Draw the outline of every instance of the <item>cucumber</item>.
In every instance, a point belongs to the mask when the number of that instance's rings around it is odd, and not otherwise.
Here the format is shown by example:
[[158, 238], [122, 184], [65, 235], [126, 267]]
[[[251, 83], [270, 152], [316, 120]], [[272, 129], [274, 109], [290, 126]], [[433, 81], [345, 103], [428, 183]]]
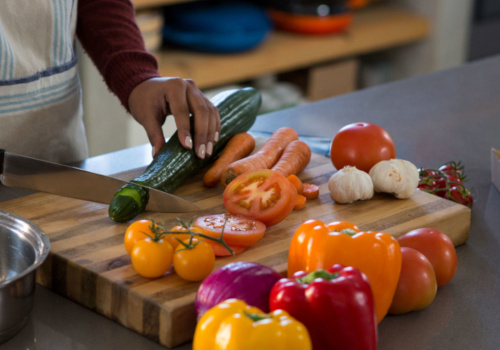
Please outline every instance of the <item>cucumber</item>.
[[250, 87], [246, 88], [225, 91], [218, 94], [210, 100], [218, 108], [221, 121], [221, 129], [219, 139], [214, 145], [212, 155], [202, 160], [195, 155], [194, 150], [187, 150], [181, 144], [176, 133], [167, 141], [150, 164], [141, 175], [132, 180], [120, 189], [114, 196], [108, 210], [109, 217], [116, 222], [124, 222], [132, 219], [146, 209], [148, 198], [148, 192], [145, 186], [171, 193], [181, 186], [184, 180], [195, 173], [208, 163], [214, 161], [217, 155], [234, 135], [248, 131], [254, 123], [261, 104], [261, 95], [258, 90]]

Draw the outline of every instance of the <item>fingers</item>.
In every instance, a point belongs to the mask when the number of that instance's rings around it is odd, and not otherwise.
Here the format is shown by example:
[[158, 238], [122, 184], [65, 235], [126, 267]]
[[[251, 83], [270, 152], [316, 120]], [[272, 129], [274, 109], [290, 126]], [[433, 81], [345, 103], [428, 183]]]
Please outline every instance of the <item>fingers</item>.
[[187, 98], [187, 85], [181, 82], [171, 82], [170, 85], [175, 85], [168, 89], [165, 95], [170, 111], [175, 119], [179, 140], [186, 149], [193, 149], [193, 142], [190, 130], [190, 113]]
[[[220, 119], [218, 111], [191, 80], [184, 80], [178, 79], [183, 83], [183, 88], [178, 87], [172, 90], [167, 97], [169, 105], [177, 126], [179, 138], [186, 148], [193, 148], [197, 156], [201, 159], [212, 155], [214, 145], [220, 133]], [[192, 120], [194, 124], [194, 136], [189, 133], [190, 122], [189, 114], [193, 115]], [[189, 141], [192, 137], [191, 147], [189, 147]]]
[[148, 108], [144, 108], [141, 112], [140, 116], [135, 119], [139, 120], [147, 134], [149, 140], [152, 147], [152, 155], [154, 158], [165, 142], [164, 134], [162, 129], [162, 125], [166, 118], [163, 114], [158, 114], [155, 109]]
[[155, 84], [155, 80], [151, 79], [143, 82], [137, 85], [130, 94], [128, 102], [131, 115], [142, 125], [152, 146], [152, 152], [153, 158], [157, 154], [165, 142], [162, 126], [166, 118], [166, 105], [162, 98], [158, 98], [154, 96]]
[[[162, 147], [165, 142], [165, 138], [162, 129], [162, 123], [147, 123], [142, 125], [143, 126], [147, 134], [149, 140], [152, 146], [152, 155], [154, 158]], [[156, 118], [152, 120], [157, 120]]]
[[205, 156], [211, 156], [213, 152], [213, 148], [216, 141], [215, 136], [220, 133], [220, 119], [218, 111], [208, 99], [198, 90], [188, 90], [188, 101], [191, 107], [194, 121], [194, 127], [195, 133], [194, 138], [195, 150], [198, 150], [197, 155], [202, 158], [203, 149], [205, 152]]
[[[221, 125], [219, 113], [217, 109], [204, 95], [192, 80], [176, 78], [153, 78], [139, 84], [134, 88], [129, 97], [129, 109], [134, 118], [144, 127], [153, 148], [153, 156], [157, 153], [165, 142], [163, 132], [161, 128], [167, 114], [171, 113], [175, 121], [180, 142], [187, 149], [193, 149], [197, 156], [202, 159], [212, 155], [214, 146], [219, 138]], [[191, 134], [191, 122], [193, 122], [194, 135]]]

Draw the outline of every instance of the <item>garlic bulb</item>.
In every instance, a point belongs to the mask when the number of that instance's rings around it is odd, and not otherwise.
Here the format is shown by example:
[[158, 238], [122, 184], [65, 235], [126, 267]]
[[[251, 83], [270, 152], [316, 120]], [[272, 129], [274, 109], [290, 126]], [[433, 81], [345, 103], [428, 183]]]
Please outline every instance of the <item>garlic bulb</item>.
[[392, 159], [385, 161], [380, 161], [372, 167], [369, 173], [374, 185], [374, 190], [377, 192], [382, 192], [394, 194], [398, 199], [405, 199], [411, 197], [418, 185], [419, 181], [419, 173], [417, 167], [412, 163], [408, 161], [400, 159]]
[[328, 185], [331, 197], [335, 202], [344, 204], [347, 203], [351, 203], [358, 200], [367, 200], [373, 197], [374, 191], [373, 184], [369, 174], [354, 167], [346, 166], [344, 168], [333, 174], [329, 180]]

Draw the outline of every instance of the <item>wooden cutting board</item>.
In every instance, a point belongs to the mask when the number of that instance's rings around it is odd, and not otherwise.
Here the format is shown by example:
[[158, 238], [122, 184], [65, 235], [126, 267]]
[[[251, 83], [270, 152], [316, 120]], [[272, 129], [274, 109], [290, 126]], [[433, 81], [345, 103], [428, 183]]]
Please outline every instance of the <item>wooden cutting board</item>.
[[[72, 199], [44, 193], [38, 193], [1, 203], [0, 208], [26, 218], [40, 226], [50, 236], [51, 246], [50, 255], [37, 274], [37, 282], [169, 348], [192, 340], [196, 321], [194, 302], [199, 283], [188, 282], [171, 273], [160, 279], [149, 279], [139, 276], [133, 269], [123, 244], [123, 236], [128, 224], [116, 224], [107, 217], [107, 205]], [[334, 203], [329, 196], [327, 183], [334, 169], [328, 158], [313, 154], [310, 164], [299, 176], [303, 181], [320, 185], [320, 197], [307, 203], [304, 209], [295, 211], [279, 224], [268, 228], [264, 237], [254, 246], [234, 257], [217, 258], [215, 269], [234, 261], [254, 261], [274, 268], [281, 273], [286, 273], [289, 244], [295, 230], [302, 222], [313, 218], [328, 222], [339, 220], [354, 222], [363, 230], [381, 231], [397, 236], [418, 227], [432, 227], [444, 231], [457, 246], [467, 241], [470, 224], [471, 212], [469, 208], [427, 193], [417, 191], [410, 199], [400, 200], [388, 195], [376, 195], [372, 200], [343, 205]], [[200, 174], [190, 179], [175, 194], [196, 203], [203, 210], [196, 215], [216, 214], [226, 212], [222, 202], [222, 186], [208, 189], [203, 186]], [[164, 214], [147, 212], [136, 218], [152, 218], [158, 221], [169, 220], [174, 225], [178, 216], [187, 221], [191, 218], [191, 214]], [[132, 179], [144, 169], [137, 169], [117, 176], [126, 179]]]

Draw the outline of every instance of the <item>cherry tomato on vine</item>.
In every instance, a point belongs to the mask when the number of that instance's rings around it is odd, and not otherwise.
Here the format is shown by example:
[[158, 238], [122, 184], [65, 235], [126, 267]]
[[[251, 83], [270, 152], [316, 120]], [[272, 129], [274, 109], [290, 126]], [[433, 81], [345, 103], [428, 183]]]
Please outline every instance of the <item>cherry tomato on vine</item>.
[[470, 208], [472, 207], [473, 203], [473, 197], [470, 193], [470, 191], [469, 191], [462, 186], [458, 185], [459, 186], [452, 186], [450, 189], [448, 194], [446, 198], [449, 199], [453, 200]]
[[152, 229], [153, 222], [151, 220], [147, 220], [141, 219], [143, 220], [138, 220], [129, 225], [125, 233], [124, 238], [124, 245], [127, 252], [130, 256], [133, 247], [137, 241], [142, 240], [148, 237], [154, 237], [154, 233]]
[[155, 278], [163, 276], [171, 267], [173, 258], [173, 249], [170, 243], [164, 239], [160, 239], [156, 241], [150, 238], [147, 238], [142, 240], [137, 241], [133, 247], [131, 257], [132, 264], [137, 273], [144, 277]]
[[448, 182], [447, 177], [438, 175], [437, 174], [434, 178], [433, 176], [433, 180], [435, 183], [436, 184], [434, 194], [439, 196], [441, 197], [445, 197], [448, 184]]
[[455, 248], [450, 238], [440, 230], [429, 228], [420, 228], [411, 231], [401, 236], [397, 239], [401, 247], [407, 247], [412, 248], [424, 254], [432, 265], [434, 269], [438, 286], [442, 286], [447, 283], [450, 282], [455, 274], [457, 266], [457, 257]]
[[447, 176], [449, 182], [457, 184], [462, 184], [463, 182], [464, 181], [460, 178], [455, 175], [457, 174], [452, 173], [448, 173]]
[[428, 260], [425, 255], [414, 249], [406, 247], [401, 247], [402, 263], [400, 275], [397, 287], [389, 310], [389, 314], [402, 314], [423, 309], [430, 305], [435, 298], [437, 291], [437, 287], [436, 278], [432, 264]]
[[295, 187], [286, 177], [275, 171], [268, 169], [244, 173], [233, 180], [225, 189], [223, 193], [223, 203], [228, 212], [234, 215], [240, 215], [258, 220], [268, 226], [274, 225], [280, 222], [291, 213], [295, 205], [298, 193]]
[[437, 176], [438, 172], [432, 169], [423, 168], [419, 168], [419, 175], [421, 178]]
[[182, 241], [187, 247], [182, 244], [178, 245], [173, 256], [173, 260], [174, 268], [179, 277], [189, 281], [200, 281], [207, 277], [213, 270], [215, 263], [215, 255], [213, 250], [206, 240], [192, 237], [191, 246], [189, 239]]
[[420, 190], [428, 192], [433, 192], [437, 187], [437, 185], [435, 181], [431, 180], [421, 180], [417, 188]]
[[445, 173], [452, 172], [460, 174], [462, 173], [464, 167], [463, 167], [459, 161], [458, 163], [453, 161], [442, 165], [437, 169]]
[[368, 173], [372, 166], [381, 161], [396, 158], [396, 151], [394, 143], [388, 132], [379, 126], [369, 123], [361, 122], [347, 125], [340, 129], [333, 138], [330, 147], [330, 157], [335, 168], [339, 170], [346, 166], [353, 166]]
[[[180, 242], [176, 239], [183, 241], [190, 238], [191, 234], [187, 233], [185, 234], [166, 234], [165, 238], [172, 246], [174, 250], [176, 249]], [[177, 225], [168, 230], [170, 231], [185, 232], [187, 232], [187, 228], [181, 225]], [[197, 227], [190, 227], [190, 231], [197, 233], [202, 233], [201, 229]]]
[[[206, 241], [212, 248], [214, 252], [215, 256], [230, 256], [231, 254], [223, 245], [217, 242], [213, 241], [207, 239]], [[179, 243], [178, 239], [182, 241], [190, 238], [190, 233], [184, 234], [167, 234], [166, 239], [173, 246], [174, 250], [178, 247]], [[246, 249], [246, 247], [237, 245], [231, 245], [226, 242], [233, 251], [234, 255], [240, 253]], [[206, 230], [203, 230], [201, 227], [194, 226], [190, 227], [191, 232], [199, 233], [203, 234], [207, 234]], [[186, 232], [187, 230], [183, 225], [177, 225], [168, 230], [171, 231]], [[220, 229], [219, 232], [214, 234], [210, 233], [209, 236], [216, 238], [220, 237]], [[262, 224], [263, 227], [265, 232], [265, 226]]]
[[473, 205], [474, 199], [470, 191], [466, 188], [464, 183], [468, 180], [464, 174], [464, 166], [459, 162], [450, 161], [444, 164], [437, 169], [419, 168], [419, 174], [420, 178], [418, 187], [419, 189], [456, 202], [468, 206], [470, 209]]

